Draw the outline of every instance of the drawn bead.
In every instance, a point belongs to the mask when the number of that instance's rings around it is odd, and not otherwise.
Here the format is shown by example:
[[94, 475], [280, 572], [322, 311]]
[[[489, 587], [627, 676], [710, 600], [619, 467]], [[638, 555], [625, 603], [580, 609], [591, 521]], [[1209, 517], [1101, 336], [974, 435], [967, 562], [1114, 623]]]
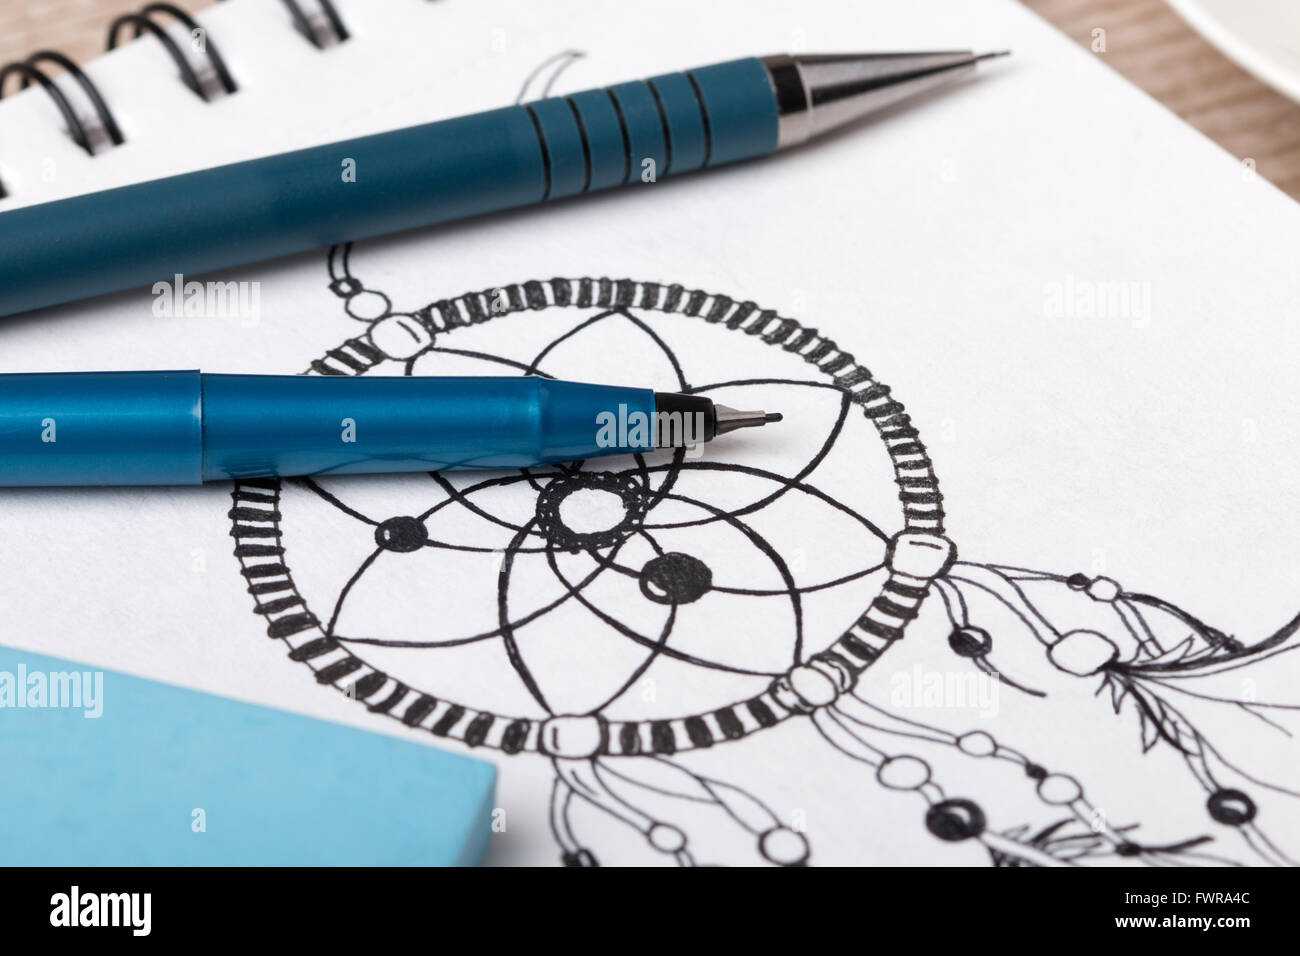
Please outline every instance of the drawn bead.
[[988, 654], [992, 647], [992, 636], [984, 629], [968, 625], [956, 629], [950, 633], [948, 640], [950, 648], [959, 656], [970, 658], [982, 657]]
[[412, 358], [428, 347], [432, 342], [432, 337], [426, 328], [413, 316], [402, 314], [394, 314], [380, 320], [372, 325], [369, 331], [369, 337], [372, 344], [390, 358], [400, 360]]
[[1211, 817], [1217, 822], [1233, 826], [1242, 826], [1252, 821], [1257, 813], [1256, 805], [1248, 795], [1237, 789], [1226, 788], [1215, 791], [1207, 800], [1207, 809]]
[[647, 839], [654, 848], [666, 853], [677, 853], [685, 848], [687, 841], [685, 833], [677, 827], [664, 823], [655, 823], [647, 833]]
[[1098, 601], [1108, 603], [1115, 601], [1121, 590], [1120, 585], [1112, 579], [1100, 576], [1091, 580], [1086, 589], [1089, 596]]
[[593, 756], [602, 749], [606, 739], [607, 729], [604, 720], [596, 715], [558, 715], [548, 719], [541, 725], [538, 743], [539, 750], [550, 756], [577, 758]]
[[777, 864], [787, 866], [800, 865], [807, 860], [809, 853], [808, 841], [802, 834], [787, 827], [777, 827], [763, 833], [759, 842], [759, 850], [766, 859]]
[[981, 808], [972, 801], [960, 798], [953, 798], [944, 800], [931, 806], [925, 816], [926, 827], [936, 837], [947, 842], [957, 842], [980, 835], [985, 830], [986, 818]]
[[889, 789], [902, 790], [916, 790], [930, 781], [930, 767], [923, 759], [908, 755], [900, 755], [885, 760], [878, 769], [876, 774], [878, 782]]
[[950, 540], [940, 535], [921, 532], [901, 532], [892, 539], [888, 548], [887, 563], [891, 570], [897, 573], [928, 580], [939, 577], [951, 567], [956, 558], [956, 547]]
[[821, 707], [834, 702], [840, 693], [834, 681], [826, 674], [810, 666], [800, 665], [791, 669], [788, 674], [790, 685], [799, 698], [811, 707]]
[[1079, 799], [1082, 795], [1082, 787], [1073, 777], [1063, 774], [1050, 774], [1038, 782], [1037, 789], [1038, 795], [1046, 803], [1056, 805], [1066, 805]]
[[1049, 658], [1056, 667], [1066, 672], [1080, 676], [1086, 676], [1097, 673], [1117, 657], [1118, 649], [1108, 638], [1098, 632], [1087, 630], [1076, 630], [1067, 633], [1047, 650]]
[[957, 741], [958, 748], [963, 752], [971, 756], [982, 757], [989, 756], [995, 753], [997, 748], [996, 740], [986, 732], [980, 731], [973, 731], [962, 735]]
[[853, 687], [855, 682], [855, 676], [843, 662], [839, 662], [827, 657], [815, 656], [809, 660], [808, 665], [826, 676], [835, 686], [838, 693], [843, 693]]
[[386, 316], [391, 306], [390, 300], [382, 293], [369, 290], [361, 290], [347, 296], [345, 310], [352, 318], [364, 321], [373, 321]]
[[653, 558], [644, 565], [639, 576], [640, 591], [650, 600], [660, 604], [677, 605], [695, 602], [712, 588], [712, 570], [701, 560], [688, 554], [671, 552]]
[[794, 691], [788, 675], [783, 675], [772, 682], [769, 686], [769, 691], [775, 700], [784, 708], [793, 712], [800, 713], [812, 712], [812, 706], [808, 704]]
[[427, 529], [419, 518], [408, 516], [395, 516], [384, 521], [376, 528], [374, 536], [377, 545], [385, 550], [400, 553], [408, 553], [421, 550], [428, 541]]

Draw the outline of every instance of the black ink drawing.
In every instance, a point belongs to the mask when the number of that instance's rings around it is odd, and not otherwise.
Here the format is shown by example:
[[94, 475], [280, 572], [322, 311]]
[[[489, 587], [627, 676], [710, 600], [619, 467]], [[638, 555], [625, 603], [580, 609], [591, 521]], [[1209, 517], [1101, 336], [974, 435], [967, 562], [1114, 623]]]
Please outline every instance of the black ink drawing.
[[[918, 832], [949, 844], [981, 844], [992, 865], [1098, 865], [1295, 864], [1295, 792], [1264, 770], [1245, 768], [1217, 732], [1225, 716], [1248, 722], [1224, 736], [1270, 748], [1298, 707], [1241, 691], [1274, 657], [1296, 649], [1300, 617], [1256, 643], [1243, 642], [1164, 601], [1096, 575], [1058, 575], [963, 560], [945, 533], [943, 497], [921, 436], [898, 398], [849, 352], [811, 327], [756, 304], [667, 282], [598, 278], [532, 280], [440, 299], [408, 312], [353, 274], [350, 245], [329, 252], [330, 288], [365, 329], [312, 363], [306, 374], [527, 374], [621, 382], [610, 355], [633, 351], [638, 367], [659, 363], [655, 387], [723, 395], [737, 407], [781, 408], [812, 438], [802, 449], [747, 454], [741, 440], [699, 459], [685, 452], [499, 473], [426, 474], [399, 483], [330, 479], [240, 481], [230, 513], [236, 556], [267, 631], [324, 684], [423, 733], [554, 767], [550, 822], [564, 864], [595, 865], [603, 851], [583, 836], [579, 810], [596, 808], [642, 835], [645, 846], [682, 864], [709, 862], [695, 848], [708, 827], [731, 827], [767, 862], [799, 866], [811, 861], [817, 839], [738, 784], [702, 773], [710, 755], [795, 721], [862, 770], [862, 813], [888, 791], [916, 799]], [[1043, 707], [1081, 687], [1100, 695], [1091, 720], [1131, 720], [1146, 758], [1174, 754], [1196, 790], [1205, 827], [1172, 841], [1143, 839], [1154, 819], [1128, 820], [1112, 793], [1104, 812], [1076, 777], [981, 729], [932, 726], [884, 700], [877, 667], [915, 626], [923, 611], [946, 617], [947, 640], [924, 649], [936, 667], [969, 667], [1027, 707]], [[997, 778], [997, 804], [970, 799], [948, 775], [975, 769]], [[307, 528], [328, 528], [337, 553], [294, 552], [294, 539]], [[535, 71], [524, 91], [574, 59], [566, 52]], [[1047, 670], [1020, 674], [1031, 657]]]
[[[1237, 830], [1261, 862], [1293, 863], [1256, 816], [1256, 792], [1272, 785], [1240, 774], [1211, 736], [1183, 712], [1184, 700], [1214, 701], [1257, 717], [1260, 731], [1280, 730], [1269, 714], [1294, 707], [1229, 699], [1206, 689], [1220, 676], [1292, 649], [1300, 617], [1261, 642], [1249, 646], [1155, 598], [1123, 589], [1105, 577], [1063, 576], [961, 561], [943, 531], [942, 496], [920, 437], [897, 398], [850, 354], [809, 327], [748, 302], [670, 284], [589, 278], [529, 281], [433, 302], [412, 313], [394, 313], [390, 299], [352, 276], [347, 246], [331, 251], [331, 287], [369, 328], [312, 364], [309, 374], [365, 374], [397, 364], [404, 374], [424, 374], [453, 359], [461, 372], [552, 374], [547, 362], [562, 349], [583, 353], [582, 339], [617, 324], [670, 367], [680, 391], [763, 391], [748, 404], [790, 407], [792, 389], [824, 395], [828, 424], [802, 465], [775, 473], [750, 461], [692, 460], [679, 451], [668, 460], [569, 465], [504, 474], [426, 475], [428, 506], [396, 514], [369, 511], [326, 480], [242, 482], [235, 488], [232, 532], [243, 571], [271, 636], [286, 641], [292, 658], [369, 708], [447, 739], [550, 760], [555, 770], [553, 826], [566, 863], [593, 863], [599, 855], [569, 825], [574, 798], [592, 803], [641, 831], [650, 845], [686, 864], [694, 861], [687, 832], [642, 810], [650, 793], [712, 804], [752, 835], [762, 857], [779, 864], [805, 863], [809, 842], [749, 792], [688, 770], [673, 757], [755, 735], [788, 719], [806, 719], [830, 745], [865, 766], [883, 788], [912, 792], [922, 802], [922, 826], [941, 841], [981, 841], [995, 863], [1047, 865], [1110, 857], [1150, 863], [1231, 861], [1208, 851], [1204, 833], [1173, 844], [1145, 845], [1125, 826], [1109, 826], [1074, 777], [1055, 772], [980, 729], [958, 734], [892, 713], [859, 689], [863, 675], [902, 637], [931, 593], [952, 624], [948, 650], [1030, 699], [1043, 694], [998, 666], [998, 646], [974, 611], [982, 596], [1008, 610], [1059, 672], [1096, 684], [1114, 709], [1136, 720], [1145, 748], [1174, 747], [1204, 792], [1206, 818]], [[479, 631], [444, 634], [436, 619], [419, 616], [404, 635], [352, 631], [349, 602], [393, 600], [391, 587], [359, 595], [391, 562], [416, 552], [445, 556], [436, 578], [473, 599], [464, 578], [477, 571], [494, 579], [493, 620]], [[532, 714], [496, 710], [422, 687], [389, 663], [491, 641], [535, 707]], [[347, 518], [370, 547], [332, 597], [304, 595], [293, 572], [287, 513], [314, 498]], [[992, 821], [987, 809], [940, 786], [924, 751], [938, 747], [1008, 765], [1061, 817], [1035, 833], [1018, 821]], [[848, 435], [851, 422], [871, 426], [889, 464], [902, 526], [891, 532], [853, 503], [820, 488], [814, 474], [847, 441], [861, 454], [862, 428]], [[790, 373], [709, 383], [696, 377], [649, 316], [716, 329], [773, 354]], [[794, 507], [826, 509], [841, 550], [873, 557], [813, 581], [762, 530], [765, 511]], [[721, 674], [758, 691], [685, 711], [637, 719], [639, 683], [668, 664]], [[778, 601], [785, 657], [751, 639], [714, 641], [688, 632], [694, 607], [722, 596], [763, 619]], [[536, 637], [563, 608], [555, 629], [581, 627], [575, 609], [598, 638], [548, 672], [537, 664]], [[861, 598], [853, 626], [834, 634], [811, 612], [811, 598], [845, 590]], [[1054, 590], [1083, 596], [1111, 616], [1071, 630], [1048, 619]], [[499, 534], [500, 544], [440, 539], [437, 520], [454, 508], [473, 515]], [[592, 671], [587, 700], [552, 699], [550, 679], [580, 665]], [[612, 503], [614, 516], [601, 526], [580, 525], [564, 505], [575, 498]], [[536, 592], [539, 568], [555, 580], [554, 598], [518, 607], [515, 590]], [[454, 344], [501, 326], [496, 352]], [[770, 574], [738, 574], [745, 550]], [[632, 649], [615, 661], [598, 649], [613, 639]], [[599, 588], [608, 577], [628, 582], [612, 599]], [[709, 500], [722, 474], [730, 501]], [[593, 678], [622, 665], [618, 677], [602, 687]], [[475, 567], [464, 559], [487, 554], [500, 560]], [[734, 621], [741, 632], [754, 625], [747, 615]], [[531, 354], [510, 355], [513, 341]]]

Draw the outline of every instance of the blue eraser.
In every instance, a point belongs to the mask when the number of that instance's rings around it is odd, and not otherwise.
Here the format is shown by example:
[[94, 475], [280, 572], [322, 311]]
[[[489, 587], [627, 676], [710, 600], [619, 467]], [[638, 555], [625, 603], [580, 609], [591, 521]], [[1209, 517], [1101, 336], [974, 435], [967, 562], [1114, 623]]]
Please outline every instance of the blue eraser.
[[0, 647], [0, 764], [5, 770], [0, 792], [0, 852], [6, 865], [77, 866], [124, 865], [472, 865], [479, 861], [491, 837], [495, 766], [428, 746], [46, 656]]

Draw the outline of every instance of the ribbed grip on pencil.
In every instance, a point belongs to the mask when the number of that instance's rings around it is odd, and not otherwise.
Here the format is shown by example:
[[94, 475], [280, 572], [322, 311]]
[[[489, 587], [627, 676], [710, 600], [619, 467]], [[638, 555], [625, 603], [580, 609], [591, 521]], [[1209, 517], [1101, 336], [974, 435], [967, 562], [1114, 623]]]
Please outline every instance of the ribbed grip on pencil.
[[543, 160], [543, 199], [559, 198], [638, 181], [650, 182], [662, 177], [768, 154], [777, 148], [778, 131], [776, 101], [765, 68], [755, 57], [524, 104], [539, 139]]

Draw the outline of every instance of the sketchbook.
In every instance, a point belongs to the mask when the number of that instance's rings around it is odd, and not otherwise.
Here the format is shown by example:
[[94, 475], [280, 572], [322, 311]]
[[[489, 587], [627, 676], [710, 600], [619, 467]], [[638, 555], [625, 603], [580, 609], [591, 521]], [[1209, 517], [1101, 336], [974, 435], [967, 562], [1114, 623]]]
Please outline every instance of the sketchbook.
[[[1011, 48], [1015, 54], [978, 78], [818, 144], [753, 163], [143, 288], [5, 321], [3, 371], [154, 368], [322, 375], [542, 374], [707, 394], [731, 405], [782, 410], [785, 422], [694, 453], [508, 472], [244, 482], [192, 489], [0, 490], [0, 612], [8, 644], [492, 758], [501, 770], [490, 862], [505, 864], [1293, 865], [1300, 857], [1300, 617], [1300, 401], [1293, 386], [1300, 347], [1300, 207], [1024, 9], [1008, 0], [790, 4], [665, 0], [632, 21], [620, 4], [334, 0], [343, 42], [310, 43], [281, 2], [229, 0], [165, 30], [195, 72], [189, 87], [164, 42], [148, 31], [84, 67], [123, 134], [117, 146], [70, 77], [58, 81], [89, 130], [82, 150], [41, 85], [0, 100], [0, 209], [745, 55], [806, 51]], [[228, 94], [209, 54], [215, 46], [236, 89]]]

